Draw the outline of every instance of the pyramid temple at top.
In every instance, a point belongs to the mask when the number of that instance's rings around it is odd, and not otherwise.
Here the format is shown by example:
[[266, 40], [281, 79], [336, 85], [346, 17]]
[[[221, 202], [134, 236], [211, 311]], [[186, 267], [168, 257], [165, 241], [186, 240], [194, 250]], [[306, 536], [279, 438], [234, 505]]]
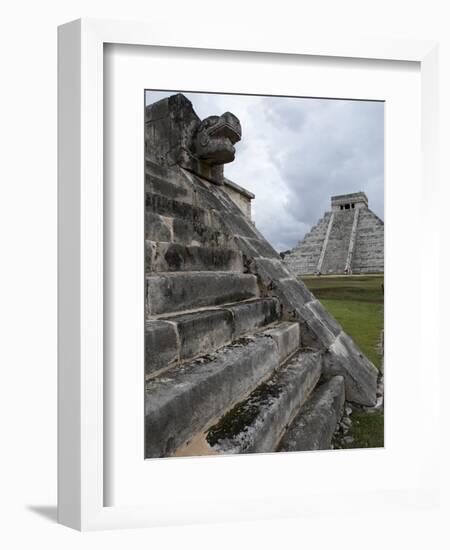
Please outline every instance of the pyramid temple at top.
[[375, 273], [384, 271], [384, 222], [371, 211], [368, 206], [368, 198], [364, 192], [348, 194], [331, 197], [331, 211], [326, 212], [322, 218], [289, 253], [285, 254], [284, 261], [293, 273], [300, 275], [313, 274]]

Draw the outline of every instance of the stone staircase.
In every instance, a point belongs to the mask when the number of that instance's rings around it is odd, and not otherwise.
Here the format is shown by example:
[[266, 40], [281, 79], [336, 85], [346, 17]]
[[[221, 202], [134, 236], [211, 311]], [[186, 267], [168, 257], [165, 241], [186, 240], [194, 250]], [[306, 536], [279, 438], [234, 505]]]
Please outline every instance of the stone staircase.
[[322, 274], [333, 273], [344, 273], [355, 214], [355, 210], [351, 211], [338, 211], [334, 212], [334, 218], [333, 223], [326, 248], [321, 270]]
[[367, 209], [361, 209], [359, 214], [358, 229], [352, 265], [353, 273], [372, 273], [384, 271], [384, 223], [371, 211]]
[[331, 213], [327, 212], [311, 230], [309, 233], [305, 234], [304, 239], [294, 247], [290, 254], [285, 255], [285, 263], [294, 273], [303, 274], [311, 274], [316, 272], [317, 267], [323, 244], [326, 235]]
[[[241, 138], [241, 128], [238, 119], [230, 112], [200, 120], [186, 96], [176, 94], [146, 107], [145, 256], [146, 271], [145, 400], [145, 445], [147, 458], [172, 456], [316, 449], [330, 448], [332, 434], [342, 412], [344, 399], [365, 406], [376, 404], [377, 370], [307, 288], [283, 262], [280, 256], [258, 231], [249, 216], [249, 200], [252, 195], [224, 177], [223, 164], [234, 159], [233, 144]], [[327, 234], [328, 220], [324, 218], [320, 232]]]
[[252, 225], [246, 222], [223, 190], [202, 180], [182, 169], [163, 168], [148, 160], [146, 166], [146, 304], [145, 373], [146, 458], [212, 454], [261, 452], [329, 448], [333, 432], [340, 418], [345, 397], [344, 377], [337, 375], [323, 377], [325, 351], [306, 346], [302, 337], [306, 329], [299, 321], [288, 316], [282, 299], [266, 291], [263, 276], [250, 272], [248, 261], [262, 250], [270, 257], [278, 256]]

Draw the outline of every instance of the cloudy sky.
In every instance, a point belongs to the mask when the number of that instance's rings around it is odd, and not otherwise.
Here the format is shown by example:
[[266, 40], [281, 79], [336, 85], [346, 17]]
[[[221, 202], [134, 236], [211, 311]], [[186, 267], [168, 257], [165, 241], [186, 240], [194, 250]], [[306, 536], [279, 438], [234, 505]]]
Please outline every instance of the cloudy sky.
[[[253, 218], [257, 227], [279, 252], [293, 247], [330, 207], [330, 196], [365, 191], [369, 200], [369, 208], [384, 220], [384, 104], [380, 102], [215, 94], [185, 93], [200, 118], [231, 111], [241, 120], [242, 139], [236, 146], [236, 160], [225, 166], [225, 176], [254, 193], [256, 197], [252, 204]], [[146, 92], [147, 105], [173, 93], [170, 92]]]

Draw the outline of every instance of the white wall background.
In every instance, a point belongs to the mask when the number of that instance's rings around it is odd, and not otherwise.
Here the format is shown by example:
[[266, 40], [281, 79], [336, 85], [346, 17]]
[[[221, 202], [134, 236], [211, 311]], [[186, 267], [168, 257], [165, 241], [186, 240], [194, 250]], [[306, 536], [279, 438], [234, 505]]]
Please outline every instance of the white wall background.
[[[224, 2], [172, 0], [168, 2], [100, 0], [53, 2], [46, 0], [36, 2], [16, 0], [2, 6], [0, 112], [1, 144], [0, 183], [1, 284], [0, 288], [1, 334], [0, 453], [1, 528], [0, 545], [4, 548], [41, 547], [52, 548], [178, 548], [278, 548], [287, 547], [366, 549], [396, 547], [441, 549], [450, 547], [448, 528], [450, 486], [448, 472], [444, 471], [445, 507], [440, 511], [411, 511], [388, 517], [381, 512], [377, 518], [361, 515], [349, 517], [340, 509], [335, 516], [263, 523], [80, 534], [54, 523], [56, 499], [56, 112], [56, 25], [81, 17], [126, 19], [183, 18], [196, 32], [218, 20], [228, 24], [231, 34], [237, 23], [251, 28], [255, 24], [267, 28], [268, 33], [301, 33], [303, 29], [325, 35], [357, 33], [375, 36], [441, 39], [441, 81], [442, 161], [442, 194], [435, 207], [444, 231], [442, 250], [449, 250], [449, 233], [445, 225], [449, 201], [448, 154], [449, 149], [450, 40], [445, 0], [361, 2], [357, 0], [291, 2], [287, 0], [250, 2], [231, 0]], [[449, 292], [442, 289], [443, 308], [440, 324], [444, 335], [447, 331], [444, 304], [449, 304]], [[441, 388], [443, 403], [447, 402], [448, 372], [443, 370]], [[443, 436], [443, 457], [448, 456], [448, 427]], [[448, 420], [448, 408], [441, 411]]]

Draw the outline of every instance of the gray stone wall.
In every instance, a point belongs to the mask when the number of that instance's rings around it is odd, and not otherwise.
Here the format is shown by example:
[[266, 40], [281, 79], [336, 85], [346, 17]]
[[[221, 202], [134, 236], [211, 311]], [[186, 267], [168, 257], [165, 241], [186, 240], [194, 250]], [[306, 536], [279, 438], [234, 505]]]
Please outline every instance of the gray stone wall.
[[243, 188], [234, 182], [225, 177], [224, 178], [224, 189], [228, 194], [233, 201], [240, 209], [248, 219], [252, 220], [251, 201], [255, 198], [254, 194]]

